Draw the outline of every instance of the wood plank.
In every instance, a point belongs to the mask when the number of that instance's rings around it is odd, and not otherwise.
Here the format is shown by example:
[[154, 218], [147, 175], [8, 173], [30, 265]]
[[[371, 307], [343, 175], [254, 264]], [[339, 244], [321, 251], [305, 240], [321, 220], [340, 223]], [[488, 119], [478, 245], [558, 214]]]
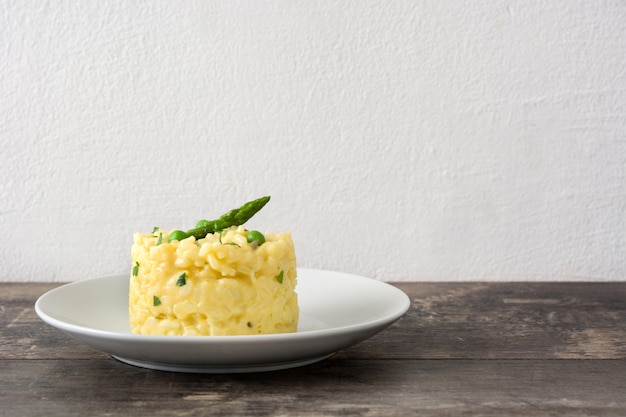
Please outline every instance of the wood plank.
[[59, 283], [0, 284], [0, 416], [79, 415], [196, 415], [201, 414], [262, 416], [279, 414], [288, 416], [351, 415], [497, 416], [506, 415], [543, 416], [624, 416], [626, 410], [626, 283], [407, 283], [395, 284], [410, 295], [413, 304], [406, 316], [381, 333], [316, 365], [284, 371], [243, 375], [197, 375], [151, 371], [119, 363], [106, 354], [77, 342], [38, 319], [33, 308], [36, 298]]
[[387, 357], [413, 359], [626, 359], [626, 282], [614, 283], [409, 283], [395, 284], [411, 296], [412, 306], [400, 322], [386, 330], [385, 337], [389, 342], [382, 345], [373, 339], [355, 347], [351, 352], [359, 357]]
[[233, 375], [211, 375], [185, 374], [151, 371], [123, 364], [111, 359], [104, 360], [60, 361], [0, 360], [0, 414], [6, 416], [62, 415], [67, 416], [131, 415], [140, 416], [177, 415], [232, 415], [265, 416], [269, 415], [300, 416], [340, 415], [345, 416], [384, 416], [407, 415], [434, 416], [500, 416], [504, 415], [543, 416], [626, 416], [626, 362], [617, 360], [486, 361], [466, 360], [359, 360], [334, 357], [326, 361], [306, 367], [283, 371], [255, 374]]
[[[405, 316], [389, 328], [372, 338], [340, 353], [343, 358], [374, 359], [626, 359], [626, 283], [404, 283], [396, 285], [408, 293], [412, 300], [412, 306]], [[77, 342], [41, 321], [35, 314], [33, 306], [37, 297], [59, 284], [5, 284], [0, 284], [0, 358], [13, 359], [90, 359], [106, 357], [103, 353]]]
[[0, 359], [79, 359], [103, 359], [109, 355], [76, 341], [65, 334], [43, 322], [35, 313], [34, 305], [38, 297], [48, 291], [61, 285], [57, 283], [0, 283]]

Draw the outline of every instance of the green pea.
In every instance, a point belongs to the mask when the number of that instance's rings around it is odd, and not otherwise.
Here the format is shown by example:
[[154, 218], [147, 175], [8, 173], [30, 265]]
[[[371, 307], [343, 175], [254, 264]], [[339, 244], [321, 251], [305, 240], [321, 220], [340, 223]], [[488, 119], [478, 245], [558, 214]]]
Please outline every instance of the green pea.
[[186, 232], [179, 230], [174, 230], [169, 234], [168, 241], [169, 242], [176, 240], [180, 241], [185, 239], [189, 237], [189, 236]]
[[205, 219], [198, 221], [195, 227], [196, 229], [198, 228], [202, 228], [206, 227], [211, 223], [207, 220], [203, 220]]
[[265, 244], [265, 239], [264, 235], [260, 232], [255, 230], [253, 230], [248, 233], [246, 238], [248, 243], [252, 244], [252, 243], [256, 241], [256, 246], [261, 246], [264, 242]]

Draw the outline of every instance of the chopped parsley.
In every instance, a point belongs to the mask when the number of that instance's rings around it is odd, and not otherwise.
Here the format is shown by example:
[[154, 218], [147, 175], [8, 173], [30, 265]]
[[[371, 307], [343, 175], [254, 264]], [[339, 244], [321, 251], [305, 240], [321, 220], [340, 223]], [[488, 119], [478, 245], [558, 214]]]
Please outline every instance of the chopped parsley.
[[132, 275], [137, 277], [139, 269], [139, 264], [140, 263], [136, 262], [132, 269]]
[[235, 242], [225, 242], [227, 243], [222, 242], [222, 232], [220, 232], [218, 238], [219, 243], [223, 245], [227, 245], [236, 246], [240, 248], [241, 246]]
[[154, 233], [159, 230], [159, 227], [158, 226], [154, 226], [152, 232], [153, 233]]
[[178, 278], [177, 283], [176, 281], [176, 286], [182, 286], [186, 285], [186, 274], [184, 271]]
[[157, 246], [162, 244], [163, 234], [161, 233], [159, 233], [159, 237], [158, 238], [156, 246], [157, 244]]
[[157, 306], [161, 305], [161, 302], [159, 298], [155, 295], [153, 297], [153, 306]]
[[284, 271], [281, 270], [279, 274], [275, 277], [277, 281], [281, 284], [283, 283]]

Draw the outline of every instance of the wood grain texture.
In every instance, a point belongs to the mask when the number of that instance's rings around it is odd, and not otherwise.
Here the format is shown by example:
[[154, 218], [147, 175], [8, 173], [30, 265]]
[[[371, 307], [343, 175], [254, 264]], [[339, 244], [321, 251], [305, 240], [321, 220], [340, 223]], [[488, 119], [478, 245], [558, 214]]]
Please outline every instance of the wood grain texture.
[[626, 363], [622, 361], [501, 361], [441, 360], [411, 361], [360, 360], [334, 357], [326, 361], [306, 367], [277, 372], [241, 375], [207, 375], [160, 372], [131, 367], [113, 360], [73, 361], [1, 361], [0, 366], [3, 381], [0, 401], [7, 415], [25, 416], [48, 415], [81, 416], [90, 415], [171, 415], [322, 416], [326, 415], [361, 416], [423, 415], [430, 416], [497, 416], [508, 415], [531, 416], [556, 415], [580, 416], [593, 415], [626, 416], [626, 398], [621, 395], [626, 384]]
[[321, 416], [325, 415], [366, 416], [422, 415], [427, 416], [626, 416], [626, 283], [409, 283], [395, 284], [409, 294], [413, 304], [406, 315], [383, 332], [318, 364], [284, 371], [242, 375], [197, 375], [153, 371], [121, 364], [104, 353], [77, 342], [38, 319], [33, 309], [36, 298], [59, 284], [0, 284], [0, 416], [87, 415], [174, 415]]

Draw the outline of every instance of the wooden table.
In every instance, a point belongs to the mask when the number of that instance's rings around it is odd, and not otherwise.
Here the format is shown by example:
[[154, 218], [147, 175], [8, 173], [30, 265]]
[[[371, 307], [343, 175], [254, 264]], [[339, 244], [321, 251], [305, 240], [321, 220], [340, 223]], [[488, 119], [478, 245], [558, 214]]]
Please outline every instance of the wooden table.
[[186, 374], [153, 371], [126, 365], [99, 351], [77, 342], [41, 321], [32, 308], [37, 297], [59, 284], [0, 283], [0, 416], [188, 415], [299, 416], [341, 415], [360, 416], [626, 416], [626, 282], [620, 283], [404, 283], [396, 285], [410, 295], [413, 304], [405, 316], [385, 331], [322, 362], [290, 370], [251, 374], [227, 375]]

